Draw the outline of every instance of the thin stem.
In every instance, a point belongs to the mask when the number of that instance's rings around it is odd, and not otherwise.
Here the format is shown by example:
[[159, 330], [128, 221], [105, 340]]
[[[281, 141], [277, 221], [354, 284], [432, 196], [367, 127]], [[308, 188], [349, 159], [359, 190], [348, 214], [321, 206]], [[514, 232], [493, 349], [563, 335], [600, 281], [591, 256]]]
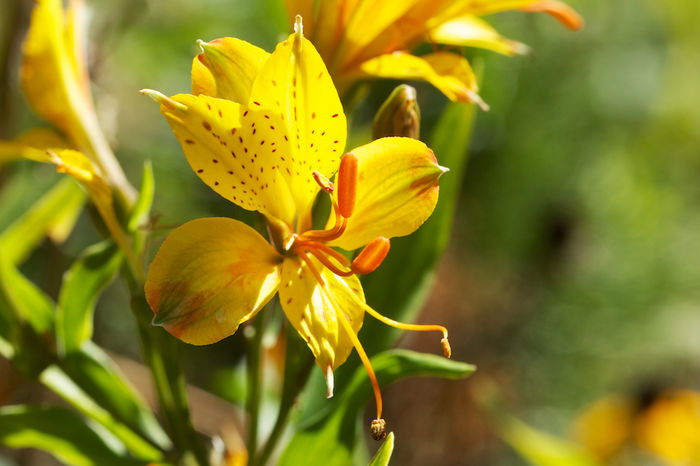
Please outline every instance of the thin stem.
[[304, 387], [308, 379], [314, 363], [312, 353], [305, 348], [305, 344], [296, 331], [291, 325], [286, 325], [286, 342], [284, 375], [281, 400], [277, 418], [269, 437], [256, 456], [257, 465], [265, 465], [276, 448], [277, 444], [285, 429], [291, 410], [298, 395]]
[[178, 456], [184, 456], [185, 452], [190, 452], [200, 466], [208, 466], [207, 453], [192, 424], [189, 412], [189, 404], [186, 389], [186, 385], [182, 369], [180, 348], [176, 340], [160, 328], [151, 325], [152, 313], [143, 295], [137, 295], [132, 298], [132, 307], [137, 319], [143, 356], [146, 363], [149, 367], [153, 378], [161, 413], [166, 429], [171, 436], [177, 451]]
[[266, 308], [263, 308], [253, 321], [252, 328], [254, 332], [248, 341], [247, 356], [247, 394], [246, 407], [248, 414], [248, 435], [246, 444], [249, 456], [248, 459], [249, 464], [256, 464], [255, 457], [257, 446], [257, 442], [259, 422], [259, 414], [261, 394], [261, 363], [262, 343], [265, 321]]

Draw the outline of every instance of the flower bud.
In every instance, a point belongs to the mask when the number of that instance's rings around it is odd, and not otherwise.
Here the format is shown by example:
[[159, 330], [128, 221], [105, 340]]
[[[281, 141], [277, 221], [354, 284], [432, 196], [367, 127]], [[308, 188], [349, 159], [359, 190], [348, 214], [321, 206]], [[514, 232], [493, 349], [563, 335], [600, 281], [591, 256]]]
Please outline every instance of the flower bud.
[[415, 139], [419, 139], [420, 125], [420, 112], [417, 101], [416, 91], [413, 87], [403, 84], [396, 87], [392, 93], [382, 105], [376, 114], [373, 125], [373, 138], [378, 139], [382, 137], [397, 136], [409, 137]]

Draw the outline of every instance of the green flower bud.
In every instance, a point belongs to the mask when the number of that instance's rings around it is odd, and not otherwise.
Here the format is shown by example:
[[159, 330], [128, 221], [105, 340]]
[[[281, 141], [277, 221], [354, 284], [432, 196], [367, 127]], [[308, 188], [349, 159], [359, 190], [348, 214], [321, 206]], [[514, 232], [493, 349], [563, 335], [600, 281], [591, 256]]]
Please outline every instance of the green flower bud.
[[406, 84], [398, 85], [380, 108], [375, 117], [373, 125], [373, 138], [376, 139], [383, 137], [396, 136], [411, 137], [409, 138], [419, 139], [420, 125], [420, 112], [417, 101], [416, 89]]

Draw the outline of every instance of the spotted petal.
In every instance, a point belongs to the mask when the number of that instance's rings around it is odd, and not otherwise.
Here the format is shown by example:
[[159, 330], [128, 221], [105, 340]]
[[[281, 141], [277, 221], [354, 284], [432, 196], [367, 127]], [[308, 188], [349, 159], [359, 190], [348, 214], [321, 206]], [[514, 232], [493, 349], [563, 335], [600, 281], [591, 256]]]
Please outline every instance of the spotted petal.
[[297, 32], [278, 45], [262, 68], [252, 88], [249, 106], [278, 118], [285, 134], [285, 140], [280, 142], [274, 157], [282, 168], [281, 173], [288, 185], [298, 212], [303, 214], [310, 211], [311, 205], [319, 189], [313, 177], [313, 172], [317, 171], [330, 178], [337, 169], [346, 141], [346, 119], [336, 89], [321, 58], [311, 42], [304, 38], [301, 31], [302, 27], [300, 20], [296, 26]]
[[[347, 250], [353, 250], [363, 246], [373, 239], [380, 236], [388, 238], [408, 235], [417, 229], [431, 214], [437, 202], [439, 190], [438, 179], [447, 170], [438, 165], [432, 151], [423, 143], [415, 139], [392, 137], [379, 139], [351, 151], [358, 159], [358, 167], [356, 201], [354, 212], [348, 220], [347, 228], [341, 237], [329, 243]], [[334, 224], [334, 218], [330, 218], [329, 225]]]
[[292, 225], [296, 214], [295, 208], [287, 180], [293, 174], [291, 157], [286, 153], [278, 158], [277, 153], [282, 153], [286, 135], [283, 131], [283, 124], [278, 115], [256, 109], [248, 109], [232, 101], [201, 95], [197, 96], [181, 94], [168, 98], [154, 91], [142, 91], [161, 103], [161, 111], [168, 121], [182, 147], [190, 166], [205, 183], [223, 197], [248, 210], [256, 210]]
[[155, 315], [154, 322], [185, 342], [197, 345], [211, 344], [234, 333], [240, 324], [255, 315], [275, 294], [280, 282], [281, 257], [256, 231], [241, 222], [226, 218], [205, 218], [189, 222], [174, 230], [165, 240], [150, 267], [145, 288], [146, 298]]
[[285, 259], [282, 269], [282, 283], [279, 290], [280, 301], [287, 318], [306, 342], [316, 359], [316, 364], [323, 370], [327, 377], [332, 376], [332, 372], [346, 360], [353, 348], [353, 344], [340, 319], [347, 319], [356, 335], [361, 327], [364, 314], [365, 298], [359, 281], [356, 276], [338, 277], [314, 259], [310, 259], [324, 284], [319, 283], [318, 279], [301, 259], [296, 257]]

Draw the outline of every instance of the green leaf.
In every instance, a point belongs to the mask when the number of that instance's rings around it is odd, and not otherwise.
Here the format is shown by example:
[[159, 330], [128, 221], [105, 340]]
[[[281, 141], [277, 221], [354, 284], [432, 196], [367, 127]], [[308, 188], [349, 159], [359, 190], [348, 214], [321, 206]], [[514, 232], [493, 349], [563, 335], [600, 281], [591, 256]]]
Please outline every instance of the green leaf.
[[127, 228], [129, 232], [134, 232], [141, 226], [148, 221], [153, 200], [154, 194], [154, 177], [152, 165], [150, 161], [145, 161], [144, 166], [141, 185], [138, 198], [134, 206], [129, 219]]
[[135, 456], [147, 461], [157, 461], [161, 459], [161, 452], [128, 427], [119, 421], [109, 412], [92, 398], [58, 366], [52, 365], [44, 370], [39, 377], [40, 381], [51, 390], [58, 394], [80, 412], [101, 424], [108, 431], [113, 435], [115, 441], [119, 442]]
[[80, 351], [69, 354], [59, 362], [61, 368], [96, 404], [110, 412], [116, 419], [148, 439], [162, 449], [168, 449], [172, 447], [172, 443], [145, 402], [130, 384], [126, 380], [114, 362], [96, 345], [89, 341], [82, 345]]
[[93, 327], [93, 314], [96, 301], [102, 291], [114, 278], [123, 259], [123, 255], [112, 240], [105, 240], [86, 249], [64, 275], [64, 280], [59, 296], [58, 307], [56, 313], [56, 332], [57, 344], [59, 353], [64, 354], [76, 351], [84, 341], [88, 340], [92, 337]]
[[0, 408], [0, 443], [13, 448], [36, 448], [46, 451], [64, 463], [76, 466], [91, 466], [96, 465], [107, 466], [136, 465], [145, 463], [128, 457], [122, 452], [117, 450], [101, 435], [74, 412], [64, 408], [55, 407], [7, 406]]
[[0, 246], [3, 252], [3, 258], [14, 265], [22, 262], [38, 243], [48, 235], [54, 237], [58, 240], [63, 240], [71, 230], [84, 204], [86, 197], [85, 193], [76, 182], [69, 178], [62, 178], [27, 211], [0, 234]]
[[394, 446], [394, 433], [390, 432], [386, 438], [384, 442], [371, 461], [369, 466], [387, 466], [390, 461]]
[[8, 306], [1, 308], [0, 312], [6, 312], [13, 314], [7, 318], [28, 322], [34, 329], [38, 333], [53, 331], [54, 319], [54, 303], [47, 295], [17, 270], [15, 266], [11, 261], [11, 254], [5, 255], [6, 250], [10, 249], [0, 242], [0, 292]]
[[[372, 388], [366, 372], [363, 367], [358, 367], [347, 385], [343, 387], [340, 396], [326, 401], [327, 409], [320, 410], [315, 418], [308, 418], [308, 422], [299, 427], [280, 459], [280, 465], [293, 465], [297, 464], [333, 466], [346, 465], [352, 463], [352, 454], [357, 435], [357, 419], [362, 413], [364, 404], [372, 395]], [[431, 376], [455, 379], [463, 378], [471, 374], [475, 369], [472, 365], [447, 359], [443, 357], [406, 350], [390, 350], [377, 355], [370, 359], [379, 383], [383, 386], [409, 376]], [[312, 459], [308, 453], [315, 452]]]

